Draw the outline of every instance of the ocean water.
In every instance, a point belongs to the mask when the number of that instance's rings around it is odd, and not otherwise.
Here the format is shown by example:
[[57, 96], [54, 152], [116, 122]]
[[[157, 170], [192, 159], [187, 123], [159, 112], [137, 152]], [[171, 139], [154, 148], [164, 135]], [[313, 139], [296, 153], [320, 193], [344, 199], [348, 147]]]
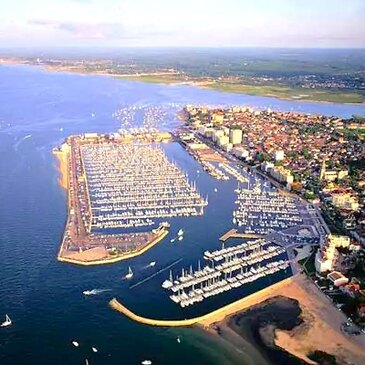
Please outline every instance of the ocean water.
[[[169, 300], [167, 293], [160, 288], [161, 282], [168, 276], [167, 272], [134, 289], [129, 288], [131, 283], [120, 280], [131, 264], [135, 273], [132, 284], [181, 257], [183, 259], [175, 269], [195, 265], [206, 249], [219, 247], [218, 237], [231, 225], [231, 213], [234, 202], [234, 182], [217, 182], [204, 173], [198, 174], [199, 165], [176, 143], [165, 146], [167, 155], [189, 174], [189, 179], [196, 181], [200, 192], [210, 200], [204, 217], [173, 219], [170, 236], [143, 255], [130, 261], [105, 266], [84, 268], [57, 262], [56, 258], [66, 219], [66, 194], [59, 186], [56, 160], [51, 152], [52, 148], [59, 145], [67, 135], [88, 132], [109, 133], [120, 129], [120, 123], [112, 114], [124, 107], [160, 105], [168, 110], [176, 111], [174, 104], [248, 105], [252, 107], [302, 111], [347, 117], [353, 114], [365, 114], [365, 106], [281, 101], [277, 99], [224, 93], [185, 86], [167, 86], [117, 80], [105, 77], [46, 72], [38, 68], [23, 66], [0, 66], [0, 322], [7, 312], [13, 320], [13, 326], [0, 330], [0, 364], [84, 364], [87, 357], [90, 364], [140, 364], [143, 359], [151, 359], [154, 364], [200, 365], [241, 363], [225, 349], [211, 343], [209, 337], [190, 329], [153, 328], [134, 323], [108, 307], [108, 300], [114, 295], [138, 313], [159, 318], [172, 318], [187, 317], [205, 312], [224, 302], [229, 302], [258, 289], [258, 285], [265, 286], [268, 282], [261, 282], [221, 298], [214, 298], [201, 306], [189, 307], [183, 312]], [[161, 124], [161, 129], [170, 130], [181, 124], [170, 112]], [[96, 296], [84, 297], [81, 291], [93, 288], [104, 288], [112, 290]], [[183, 242], [171, 244], [170, 239], [180, 227], [186, 232]], [[156, 261], [156, 268], [144, 268], [151, 261]], [[71, 345], [72, 339], [81, 343], [78, 349]], [[98, 347], [99, 353], [92, 353], [91, 346]], [[178, 335], [183, 339], [179, 345], [175, 339]], [[218, 193], [212, 191], [217, 186]]]

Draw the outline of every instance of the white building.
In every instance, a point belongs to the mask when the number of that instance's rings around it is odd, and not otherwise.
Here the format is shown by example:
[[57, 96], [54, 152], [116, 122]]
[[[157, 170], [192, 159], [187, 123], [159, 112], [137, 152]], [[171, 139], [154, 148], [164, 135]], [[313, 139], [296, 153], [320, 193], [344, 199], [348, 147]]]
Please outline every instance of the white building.
[[249, 155], [249, 151], [245, 149], [242, 147], [234, 147], [232, 150], [232, 154], [237, 157], [242, 158], [247, 158]]
[[278, 150], [274, 152], [274, 158], [276, 162], [278, 162], [284, 160], [284, 151], [282, 150]]
[[220, 137], [219, 137], [217, 141], [218, 145], [222, 147], [228, 144], [229, 144], [229, 137], [224, 135]]
[[242, 130], [238, 129], [230, 129], [229, 136], [229, 142], [233, 144], [234, 145], [243, 143], [242, 142]]
[[324, 244], [318, 250], [315, 257], [315, 265], [316, 269], [319, 273], [333, 270], [333, 266], [338, 254], [337, 248], [340, 247], [348, 248], [350, 245], [350, 239], [348, 236], [336, 235], [330, 234], [324, 242]]

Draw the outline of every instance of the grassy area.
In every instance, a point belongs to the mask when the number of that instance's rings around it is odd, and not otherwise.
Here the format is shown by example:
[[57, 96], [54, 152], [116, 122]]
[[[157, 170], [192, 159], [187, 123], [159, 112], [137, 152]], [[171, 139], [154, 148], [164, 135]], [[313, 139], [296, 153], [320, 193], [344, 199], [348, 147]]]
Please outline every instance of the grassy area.
[[171, 84], [184, 82], [185, 80], [177, 75], [145, 75], [141, 76], [132, 75], [128, 76], [122, 76], [120, 77], [116, 76], [117, 78], [130, 80], [135, 81], [139, 81], [149, 83], [150, 83]]
[[303, 268], [307, 275], [310, 276], [314, 275], [316, 271], [315, 268], [315, 258], [316, 250], [313, 250], [312, 254], [306, 258], [303, 259], [298, 261], [299, 264], [302, 265]]
[[207, 87], [222, 91], [248, 94], [252, 95], [271, 96], [284, 99], [305, 100], [340, 103], [361, 103], [365, 102], [365, 94], [353, 92], [341, 91], [334, 91], [315, 89], [306, 89], [277, 85], [247, 85], [236, 83], [218, 82], [213, 84], [207, 85]]
[[269, 96], [284, 99], [302, 100], [339, 103], [361, 103], [365, 102], [365, 94], [345, 91], [334, 91], [314, 89], [305, 89], [279, 85], [249, 85], [236, 82], [228, 82], [224, 81], [212, 82], [194, 79], [190, 80], [178, 75], [148, 75], [138, 76], [133, 75], [129, 76], [124, 76], [120, 78], [150, 83], [171, 84], [184, 82], [194, 84], [206, 88], [225, 92], [236, 93], [241, 93], [251, 95]]
[[360, 135], [365, 136], [365, 129], [339, 129], [338, 131], [344, 134], [345, 137], [357, 136]]

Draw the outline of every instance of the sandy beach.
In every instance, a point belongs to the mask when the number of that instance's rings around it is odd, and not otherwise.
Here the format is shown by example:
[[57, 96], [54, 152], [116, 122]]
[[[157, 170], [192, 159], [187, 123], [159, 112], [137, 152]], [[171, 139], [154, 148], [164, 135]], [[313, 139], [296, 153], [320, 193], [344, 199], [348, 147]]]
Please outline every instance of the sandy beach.
[[59, 185], [63, 188], [67, 190], [68, 186], [68, 154], [61, 151], [56, 151], [58, 152], [53, 152], [56, 157], [58, 161], [58, 169], [60, 173], [59, 181]]
[[[290, 330], [283, 330], [267, 325], [260, 328], [260, 334], [264, 343], [272, 332], [274, 341], [273, 345], [283, 349], [305, 363], [316, 364], [306, 356], [311, 352], [319, 350], [335, 356], [338, 363], [363, 365], [365, 357], [365, 335], [351, 336], [341, 332], [341, 324], [347, 320], [344, 314], [336, 309], [330, 300], [306, 277], [298, 274], [283, 286], [276, 287], [269, 293], [264, 291], [263, 295], [257, 294], [256, 298], [252, 298], [252, 303], [245, 302], [241, 312], [253, 305], [251, 309], [260, 306], [262, 302], [274, 297], [281, 296], [297, 300], [302, 312], [299, 317], [302, 323]], [[245, 348], [254, 354], [256, 359], [254, 364], [276, 364], [269, 360], [251, 340], [249, 330], [246, 336], [240, 336], [231, 324], [241, 314], [235, 314], [222, 321], [209, 324], [208, 331], [226, 341], [233, 343], [238, 352]]]

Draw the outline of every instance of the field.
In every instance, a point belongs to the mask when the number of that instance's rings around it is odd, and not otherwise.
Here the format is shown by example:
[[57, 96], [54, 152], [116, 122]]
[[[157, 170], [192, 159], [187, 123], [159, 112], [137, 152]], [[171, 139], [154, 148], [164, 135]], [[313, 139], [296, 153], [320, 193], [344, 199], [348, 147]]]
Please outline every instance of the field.
[[274, 85], [250, 85], [237, 82], [209, 81], [192, 79], [177, 75], [149, 75], [139, 76], [132, 75], [120, 77], [120, 78], [136, 81], [165, 84], [182, 84], [180, 83], [195, 85], [204, 88], [217, 90], [225, 92], [274, 97], [282, 99], [302, 100], [326, 102], [341, 103], [365, 103], [365, 93], [344, 91], [333, 91], [317, 89], [310, 89], [296, 88], [288, 86]]

